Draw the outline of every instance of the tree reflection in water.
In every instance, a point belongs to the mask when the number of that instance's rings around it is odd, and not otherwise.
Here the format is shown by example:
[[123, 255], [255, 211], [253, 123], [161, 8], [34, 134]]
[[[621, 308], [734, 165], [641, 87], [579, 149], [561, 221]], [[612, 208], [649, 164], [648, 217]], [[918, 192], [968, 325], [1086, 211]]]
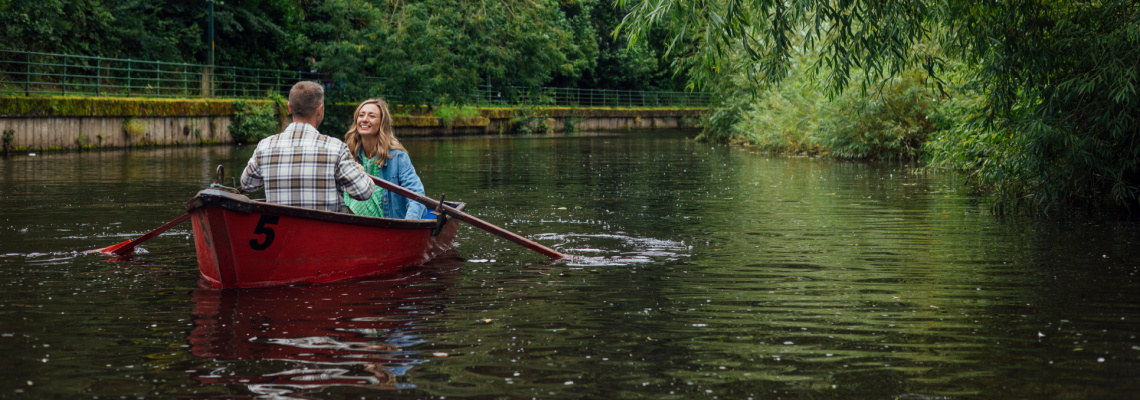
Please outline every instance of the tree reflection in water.
[[192, 371], [192, 378], [203, 384], [244, 385], [256, 395], [297, 396], [335, 386], [352, 386], [376, 389], [399, 389], [416, 387], [405, 378], [408, 371], [425, 360], [423, 354], [413, 348], [425, 342], [420, 333], [425, 319], [443, 312], [442, 300], [450, 291], [464, 261], [450, 251], [424, 266], [408, 268], [396, 273], [361, 281], [316, 285], [230, 290], [201, 287], [193, 291], [194, 324], [188, 339], [194, 356], [214, 359], [214, 369]]

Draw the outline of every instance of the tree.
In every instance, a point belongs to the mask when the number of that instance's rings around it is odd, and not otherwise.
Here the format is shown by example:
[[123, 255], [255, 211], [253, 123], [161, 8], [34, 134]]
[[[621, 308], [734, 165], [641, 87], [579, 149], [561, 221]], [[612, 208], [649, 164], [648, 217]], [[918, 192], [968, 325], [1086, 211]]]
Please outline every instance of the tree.
[[[539, 87], [557, 76], [577, 77], [592, 61], [592, 54], [596, 52], [593, 37], [580, 29], [575, 30], [577, 19], [568, 16], [558, 1], [548, 0], [525, 2], [488, 2], [464, 0], [423, 0], [394, 2], [382, 7], [385, 15], [380, 23], [374, 24], [364, 33], [368, 40], [363, 51], [367, 61], [366, 72], [387, 79], [387, 89], [400, 95], [400, 101], [407, 104], [437, 104], [462, 102], [478, 97], [476, 91], [479, 85], [485, 84], [502, 90], [510, 86]], [[566, 7], [586, 7], [587, 3], [568, 3]]]
[[0, 0], [0, 49], [39, 52], [58, 52], [87, 55], [101, 51], [107, 38], [105, 34], [116, 19], [110, 10], [98, 1], [76, 2], [57, 0]]
[[557, 76], [550, 86], [574, 86], [582, 88], [627, 90], [682, 90], [685, 83], [684, 72], [677, 78], [670, 67], [674, 58], [664, 56], [669, 43], [664, 39], [664, 35], [653, 35], [632, 45], [625, 36], [613, 34], [627, 12], [609, 1], [602, 1], [587, 7], [581, 7], [589, 12], [589, 20], [579, 24], [585, 26], [580, 29], [587, 30], [596, 42], [596, 61], [592, 63], [575, 80]]
[[[0, 49], [186, 63], [207, 63], [210, 45], [207, 41], [208, 11], [206, 2], [190, 2], [163, 0], [77, 1], [48, 0], [0, 0]], [[296, 26], [300, 23], [300, 9], [289, 0], [228, 0], [215, 2], [216, 64], [221, 65], [257, 68], [279, 68], [292, 69], [301, 65], [301, 49], [297, 44]]]
[[980, 117], [956, 128], [961, 146], [943, 145], [935, 160], [970, 170], [975, 187], [996, 192], [1002, 205], [1035, 204], [1043, 207], [1108, 198], [1121, 205], [1137, 205], [1140, 197], [1140, 103], [1135, 89], [1140, 80], [1140, 3], [1122, 0], [1079, 2], [1032, 0], [981, 2], [965, 0], [874, 0], [852, 1], [812, 0], [785, 2], [777, 0], [737, 1], [623, 0], [618, 2], [631, 10], [621, 28], [633, 42], [647, 37], [651, 30], [664, 29], [675, 43], [690, 43], [696, 50], [685, 60], [696, 86], [728, 81], [725, 76], [743, 75], [761, 89], [787, 77], [792, 55], [804, 47], [819, 52], [810, 68], [823, 74], [825, 83], [835, 94], [847, 87], [853, 71], [862, 71], [872, 84], [917, 66], [936, 79], [943, 78], [947, 61], [962, 61], [965, 67], [959, 81], [965, 87], [976, 87], [981, 97], [980, 107], [962, 111]]
[[[694, 87], [701, 87], [722, 75], [742, 74], [763, 85], [777, 83], [787, 76], [794, 54], [799, 47], [818, 48], [819, 59], [809, 68], [829, 71], [827, 82], [835, 93], [847, 87], [851, 70], [860, 69], [871, 76], [888, 76], [901, 72], [917, 62], [933, 68], [938, 60], [914, 52], [914, 47], [930, 30], [927, 21], [934, 11], [922, 0], [883, 0], [855, 1], [807, 0], [792, 2], [777, 0], [761, 0], [750, 2], [727, 0], [684, 1], [680, 0], [649, 1], [619, 0], [618, 4], [630, 11], [620, 28], [634, 44], [650, 36], [654, 29], [663, 28], [671, 38], [671, 50], [681, 45], [691, 45], [695, 51], [686, 60]], [[732, 53], [740, 53], [739, 62], [726, 64]]]

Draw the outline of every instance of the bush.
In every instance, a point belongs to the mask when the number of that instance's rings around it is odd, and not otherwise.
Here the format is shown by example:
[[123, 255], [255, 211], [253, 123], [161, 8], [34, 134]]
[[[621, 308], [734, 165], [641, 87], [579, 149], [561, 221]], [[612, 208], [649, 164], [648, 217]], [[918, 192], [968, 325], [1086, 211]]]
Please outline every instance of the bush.
[[790, 82], [760, 94], [755, 98], [745, 91], [740, 90], [724, 102], [729, 106], [717, 108], [709, 117], [705, 129], [750, 141], [762, 150], [770, 152], [815, 155], [823, 151], [816, 137], [823, 100], [827, 97], [821, 91], [803, 82]]
[[709, 117], [704, 137], [724, 141], [744, 139], [751, 142], [762, 150], [773, 152], [824, 156], [847, 159], [915, 159], [921, 156], [924, 144], [936, 126], [927, 116], [939, 105], [936, 96], [925, 82], [925, 75], [915, 70], [880, 86], [874, 86], [865, 91], [859, 89], [861, 82], [853, 82], [842, 94], [830, 99], [825, 89], [812, 83], [810, 77], [801, 69], [780, 85], [753, 96], [745, 91], [734, 88]]
[[818, 129], [818, 143], [829, 151], [830, 155], [838, 158], [861, 159], [915, 159], [919, 157], [924, 143], [934, 129], [934, 124], [927, 118], [937, 104], [934, 95], [925, 84], [925, 77], [916, 71], [896, 79], [873, 93], [862, 93], [856, 90], [849, 90], [834, 101], [828, 102], [823, 108], [823, 113], [826, 117], [821, 120]]
[[456, 122], [461, 122], [476, 118], [480, 116], [479, 110], [473, 106], [468, 105], [462, 106], [448, 105], [444, 105], [435, 108], [432, 113], [440, 119], [445, 126], [449, 127], [453, 126]]
[[278, 121], [272, 103], [258, 103], [241, 100], [235, 100], [234, 105], [235, 112], [229, 130], [236, 144], [256, 143], [262, 139], [277, 133]]
[[553, 133], [553, 121], [549, 121], [543, 106], [553, 103], [550, 98], [540, 98], [538, 101], [524, 104], [519, 106], [517, 110], [512, 116], [510, 121], [516, 133], [525, 134], [530, 134], [538, 132]]
[[134, 118], [128, 118], [123, 121], [123, 130], [131, 142], [138, 141], [145, 133], [145, 124], [141, 120]]

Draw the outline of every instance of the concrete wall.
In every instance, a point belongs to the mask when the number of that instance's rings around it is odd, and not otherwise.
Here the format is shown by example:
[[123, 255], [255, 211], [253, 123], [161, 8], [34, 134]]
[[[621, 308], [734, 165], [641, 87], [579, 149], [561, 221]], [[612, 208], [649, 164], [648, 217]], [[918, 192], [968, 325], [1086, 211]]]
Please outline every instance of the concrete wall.
[[[64, 151], [76, 149], [179, 145], [234, 142], [229, 130], [234, 109], [233, 100], [53, 97], [0, 97], [0, 131], [13, 133], [7, 150], [14, 152]], [[396, 136], [447, 136], [513, 133], [517, 130], [512, 119], [520, 115], [530, 116], [522, 119], [531, 122], [533, 133], [564, 132], [571, 121], [575, 131], [593, 131], [690, 127], [706, 110], [702, 109], [632, 108], [587, 108], [551, 107], [522, 109], [515, 107], [490, 107], [477, 109], [480, 115], [446, 123], [426, 109], [416, 108], [404, 109], [397, 106], [393, 122]], [[356, 105], [338, 103], [327, 112], [352, 114]], [[130, 120], [142, 125], [141, 133], [133, 134], [123, 127]]]
[[[12, 130], [14, 134], [9, 148], [14, 151], [40, 151], [67, 150], [83, 148], [126, 147], [145, 145], [179, 145], [205, 143], [229, 143], [233, 141], [228, 130], [230, 123], [230, 116], [179, 117], [0, 117], [0, 131]], [[123, 126], [128, 119], [140, 120], [144, 128], [142, 134], [134, 137], [129, 136]]]

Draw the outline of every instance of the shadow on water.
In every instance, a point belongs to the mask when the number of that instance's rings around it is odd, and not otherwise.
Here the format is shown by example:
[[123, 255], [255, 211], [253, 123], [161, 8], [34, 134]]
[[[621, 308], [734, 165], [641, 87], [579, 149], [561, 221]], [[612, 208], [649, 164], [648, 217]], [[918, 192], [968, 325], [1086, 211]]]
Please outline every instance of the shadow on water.
[[190, 351], [195, 356], [213, 360], [211, 368], [190, 371], [194, 380], [205, 385], [244, 386], [255, 395], [281, 397], [300, 396], [339, 386], [346, 386], [374, 390], [415, 388], [415, 383], [407, 378], [408, 371], [434, 357], [447, 357], [447, 353], [416, 350], [425, 343], [420, 326], [426, 318], [446, 314], [445, 301], [464, 262], [451, 252], [426, 265], [367, 280], [332, 284], [229, 290], [201, 287], [192, 291], [193, 327], [188, 336]]

